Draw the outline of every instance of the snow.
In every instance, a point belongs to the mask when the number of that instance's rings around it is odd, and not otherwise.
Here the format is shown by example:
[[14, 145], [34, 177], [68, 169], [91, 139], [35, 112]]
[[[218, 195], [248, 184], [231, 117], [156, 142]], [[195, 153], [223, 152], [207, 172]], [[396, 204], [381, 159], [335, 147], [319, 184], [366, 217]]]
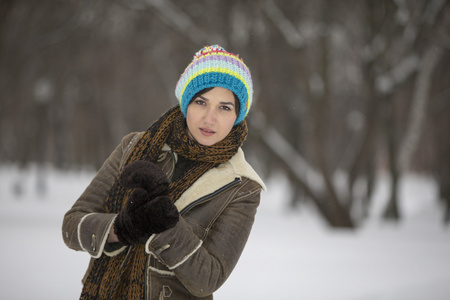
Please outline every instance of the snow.
[[[288, 209], [289, 189], [280, 175], [267, 182], [269, 191], [263, 195], [252, 234], [236, 268], [224, 286], [215, 293], [214, 299], [298, 299], [337, 300], [391, 300], [448, 299], [450, 292], [450, 228], [442, 225], [442, 208], [438, 204], [436, 187], [433, 179], [416, 175], [408, 175], [401, 183], [400, 197], [403, 221], [397, 224], [389, 224], [379, 220], [388, 189], [385, 179], [378, 183], [370, 218], [359, 230], [333, 230], [325, 226], [312, 207], [304, 205], [293, 211]], [[0, 199], [2, 206], [0, 213], [0, 232], [2, 239], [0, 246], [0, 299], [77, 299], [81, 290], [81, 280], [90, 257], [85, 253], [70, 250], [63, 243], [60, 231], [63, 216], [94, 175], [90, 172], [62, 172], [49, 169], [41, 173], [35, 168], [19, 171], [15, 166], [2, 166], [0, 170]], [[37, 180], [38, 176], [46, 176], [44, 183]]]

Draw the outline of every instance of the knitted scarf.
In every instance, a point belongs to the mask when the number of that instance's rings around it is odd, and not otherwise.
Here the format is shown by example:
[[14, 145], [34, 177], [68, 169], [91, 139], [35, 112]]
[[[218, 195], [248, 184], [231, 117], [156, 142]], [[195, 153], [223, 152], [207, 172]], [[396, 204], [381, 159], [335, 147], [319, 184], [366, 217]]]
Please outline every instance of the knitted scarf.
[[[148, 160], [156, 163], [164, 143], [168, 144], [174, 152], [193, 161], [174, 182], [170, 182], [170, 197], [174, 202], [200, 177], [209, 170], [227, 161], [234, 155], [245, 140], [247, 135], [247, 127], [245, 120], [234, 126], [228, 136], [221, 141], [211, 146], [204, 146], [200, 144], [187, 134], [186, 122], [178, 104], [160, 117], [143, 135], [129, 155], [125, 165], [137, 160]], [[90, 269], [81, 294], [80, 299], [121, 299], [144, 300], [146, 287], [146, 266], [149, 256], [145, 251], [145, 245], [133, 245], [128, 247], [128, 251], [123, 251], [118, 255], [111, 257], [104, 255], [95, 260]], [[106, 213], [118, 213], [125, 205], [132, 190], [124, 189], [118, 182], [117, 178], [110, 190], [106, 203]]]

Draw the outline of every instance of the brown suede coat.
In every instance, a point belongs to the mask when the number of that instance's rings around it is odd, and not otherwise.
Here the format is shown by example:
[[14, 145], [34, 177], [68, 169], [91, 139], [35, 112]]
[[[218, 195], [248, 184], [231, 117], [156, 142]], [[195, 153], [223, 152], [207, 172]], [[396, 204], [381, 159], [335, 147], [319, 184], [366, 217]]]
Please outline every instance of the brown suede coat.
[[[245, 160], [241, 148], [236, 155], [227, 162], [207, 172], [192, 185], [175, 203], [181, 214], [180, 220], [175, 227], [162, 233], [151, 236], [146, 244], [146, 251], [149, 255], [147, 262], [146, 299], [212, 299], [212, 295], [226, 280], [234, 268], [243, 250], [249, 235], [260, 199], [260, 191], [265, 188], [264, 183]], [[108, 214], [104, 212], [105, 203], [109, 190], [124, 164], [131, 150], [143, 133], [128, 134], [103, 165], [85, 191], [66, 214], [63, 221], [62, 232], [64, 241], [69, 248], [88, 252], [92, 257], [91, 261], [103, 255], [116, 255], [122, 251], [128, 251], [127, 246], [115, 247], [107, 242], [108, 234], [117, 214]], [[174, 170], [177, 156], [165, 145], [157, 163], [170, 178]]]

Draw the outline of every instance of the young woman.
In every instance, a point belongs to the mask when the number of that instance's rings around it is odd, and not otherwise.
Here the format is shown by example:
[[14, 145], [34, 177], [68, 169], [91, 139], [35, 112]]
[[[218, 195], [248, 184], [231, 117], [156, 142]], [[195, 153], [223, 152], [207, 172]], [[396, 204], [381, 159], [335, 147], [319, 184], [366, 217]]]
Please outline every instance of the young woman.
[[246, 161], [241, 147], [247, 136], [246, 116], [252, 103], [252, 82], [249, 70], [239, 57], [216, 45], [206, 47], [199, 51], [179, 79], [175, 93], [179, 103], [164, 114], [146, 131], [128, 134], [105, 162], [85, 191], [65, 215], [62, 228], [64, 242], [69, 248], [88, 252], [92, 258], [83, 282], [83, 288], [80, 299], [212, 299], [212, 295], [226, 280], [235, 266], [243, 250], [250, 232], [259, 203], [261, 189], [265, 189], [264, 183]]

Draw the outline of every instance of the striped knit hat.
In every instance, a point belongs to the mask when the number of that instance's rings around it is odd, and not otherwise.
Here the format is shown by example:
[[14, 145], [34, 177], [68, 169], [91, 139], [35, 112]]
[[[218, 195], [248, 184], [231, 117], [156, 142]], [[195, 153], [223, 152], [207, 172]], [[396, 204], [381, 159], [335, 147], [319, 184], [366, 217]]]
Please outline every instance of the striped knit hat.
[[251, 75], [249, 70], [242, 60], [236, 55], [227, 51], [219, 45], [214, 45], [205, 47], [196, 53], [192, 61], [187, 67], [177, 83], [175, 91], [175, 94], [180, 104], [182, 112], [186, 117], [187, 108], [194, 95], [205, 88], [216, 87], [222, 87], [231, 90], [238, 98], [240, 102], [240, 109], [235, 124], [240, 123], [247, 115], [252, 102], [253, 90]]

